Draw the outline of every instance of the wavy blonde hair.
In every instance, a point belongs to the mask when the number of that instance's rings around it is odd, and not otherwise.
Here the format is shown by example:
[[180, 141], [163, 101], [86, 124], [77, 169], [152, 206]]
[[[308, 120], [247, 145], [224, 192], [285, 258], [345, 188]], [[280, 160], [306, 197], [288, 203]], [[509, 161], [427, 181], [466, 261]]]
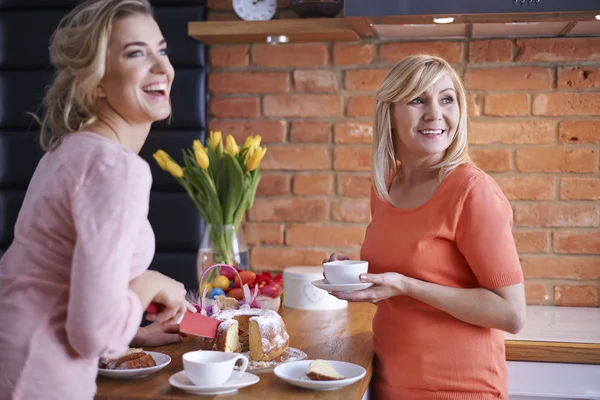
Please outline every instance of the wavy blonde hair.
[[59, 25], [51, 37], [50, 52], [50, 60], [56, 71], [53, 83], [47, 89], [43, 103], [44, 116], [41, 122], [40, 144], [43, 150], [48, 151], [54, 150], [60, 145], [65, 134], [80, 130], [96, 121], [97, 117], [96, 104], [96, 89], [104, 75], [106, 68], [106, 58], [112, 27], [115, 21], [129, 16], [139, 14], [152, 16], [152, 8], [148, 0], [87, 0], [76, 7], [60, 21]]
[[459, 113], [459, 119], [456, 131], [442, 161], [431, 168], [439, 171], [439, 179], [442, 179], [457, 166], [470, 160], [468, 153], [467, 136], [467, 106], [465, 89], [461, 79], [455, 70], [443, 58], [424, 54], [410, 55], [398, 63], [390, 70], [377, 90], [374, 109], [372, 155], [372, 180], [377, 196], [383, 200], [391, 202], [388, 191], [391, 175], [397, 168], [397, 164], [402, 162], [397, 157], [391, 123], [392, 107], [394, 103], [407, 102], [421, 94], [435, 83], [445, 74], [449, 76], [453, 83], [456, 90]]

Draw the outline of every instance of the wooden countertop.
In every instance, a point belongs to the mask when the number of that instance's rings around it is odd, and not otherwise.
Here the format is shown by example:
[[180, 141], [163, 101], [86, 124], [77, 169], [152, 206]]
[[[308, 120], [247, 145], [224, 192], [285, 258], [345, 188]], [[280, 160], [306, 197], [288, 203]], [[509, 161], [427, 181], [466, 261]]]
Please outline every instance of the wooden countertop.
[[[291, 385], [278, 378], [272, 372], [257, 374], [261, 380], [256, 384], [239, 390], [235, 394], [227, 395], [227, 399], [284, 399], [288, 400], [315, 399], [332, 400], [361, 399], [367, 388], [372, 375], [372, 363], [373, 354], [371, 322], [376, 306], [365, 303], [350, 303], [348, 309], [324, 311], [312, 311], [285, 309], [280, 311], [290, 335], [290, 346], [304, 351], [310, 359], [319, 358], [351, 362], [362, 366], [368, 371], [362, 380], [344, 388], [329, 392], [318, 392], [302, 389]], [[182, 343], [147, 349], [168, 354], [173, 359], [168, 366], [154, 374], [143, 378], [128, 380], [117, 380], [99, 376], [97, 380], [98, 390], [95, 400], [124, 400], [163, 399], [176, 400], [194, 398], [208, 399], [218, 397], [192, 395], [171, 386], [168, 381], [169, 377], [183, 369], [181, 357], [183, 353], [198, 349], [197, 339], [187, 337]]]
[[[365, 378], [358, 382], [345, 388], [330, 392], [317, 392], [301, 389], [288, 384], [269, 372], [258, 374], [260, 381], [256, 384], [239, 390], [236, 394], [228, 395], [227, 399], [258, 399], [271, 398], [291, 400], [317, 398], [327, 400], [361, 399], [367, 388], [372, 375], [372, 361], [373, 355], [371, 321], [376, 309], [374, 305], [363, 303], [350, 303], [347, 309], [327, 311], [309, 311], [289, 309], [283, 309], [281, 313], [290, 334], [290, 346], [304, 351], [310, 359], [319, 358], [352, 362], [362, 366], [368, 371]], [[183, 369], [181, 358], [182, 353], [198, 349], [197, 340], [193, 338], [187, 338], [184, 342], [172, 345], [148, 349], [169, 354], [172, 358], [171, 364], [154, 374], [144, 378], [129, 380], [115, 380], [98, 376], [98, 385], [97, 400], [118, 400], [165, 399], [174, 400], [193, 398], [216, 398], [212, 396], [202, 396], [192, 395], [170, 386], [168, 380], [171, 375]], [[517, 336], [505, 340], [507, 361], [535, 361], [600, 364], [600, 343], [573, 343], [562, 341], [551, 341], [519, 340]]]

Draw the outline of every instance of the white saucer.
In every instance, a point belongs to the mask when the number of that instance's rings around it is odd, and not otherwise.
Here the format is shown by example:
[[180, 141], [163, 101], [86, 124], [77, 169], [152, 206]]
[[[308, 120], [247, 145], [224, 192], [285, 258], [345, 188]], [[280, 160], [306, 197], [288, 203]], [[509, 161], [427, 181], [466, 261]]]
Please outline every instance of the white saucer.
[[335, 390], [352, 384], [362, 379], [366, 374], [366, 370], [362, 367], [356, 364], [346, 362], [330, 360], [325, 360], [339, 373], [345, 376], [345, 379], [329, 381], [317, 381], [311, 380], [306, 376], [311, 360], [303, 360], [282, 364], [274, 369], [274, 374], [283, 380], [293, 385], [303, 388], [322, 391]]
[[171, 362], [171, 357], [165, 354], [157, 352], [147, 351], [145, 352], [149, 354], [154, 358], [157, 365], [153, 367], [132, 369], [116, 370], [98, 368], [98, 375], [118, 379], [128, 379], [142, 377], [156, 372], [160, 370], [166, 366]]
[[246, 372], [239, 378], [231, 378], [221, 386], [199, 386], [194, 384], [186, 375], [185, 371], [183, 370], [169, 377], [169, 383], [173, 386], [177, 388], [193, 394], [206, 395], [212, 395], [232, 393], [236, 392], [238, 389], [252, 385], [259, 382], [260, 378], [253, 374]]
[[362, 290], [368, 288], [374, 284], [372, 283], [367, 283], [345, 284], [335, 284], [327, 283], [324, 278], [320, 280], [316, 280], [311, 283], [318, 288], [329, 292], [336, 291], [345, 292]]

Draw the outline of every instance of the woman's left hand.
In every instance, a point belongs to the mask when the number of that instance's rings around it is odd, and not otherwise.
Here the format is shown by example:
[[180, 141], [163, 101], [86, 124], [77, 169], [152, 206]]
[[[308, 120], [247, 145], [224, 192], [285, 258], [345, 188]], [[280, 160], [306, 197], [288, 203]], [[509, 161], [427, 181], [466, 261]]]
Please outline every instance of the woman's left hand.
[[172, 323], [167, 323], [154, 322], [144, 327], [140, 327], [135, 337], [129, 347], [148, 347], [159, 346], [181, 342], [182, 340], [182, 335], [179, 331], [179, 325]]
[[340, 299], [357, 302], [367, 302], [376, 303], [387, 298], [400, 295], [406, 295], [407, 291], [406, 276], [393, 272], [387, 272], [378, 274], [361, 274], [361, 281], [367, 283], [373, 283], [373, 286], [366, 289], [350, 292], [331, 292], [330, 294]]

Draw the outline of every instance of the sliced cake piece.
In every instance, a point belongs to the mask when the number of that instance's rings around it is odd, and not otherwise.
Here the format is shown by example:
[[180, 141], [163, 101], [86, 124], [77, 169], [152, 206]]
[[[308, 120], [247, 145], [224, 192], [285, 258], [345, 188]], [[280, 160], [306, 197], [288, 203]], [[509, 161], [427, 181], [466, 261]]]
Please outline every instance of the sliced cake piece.
[[318, 359], [312, 361], [309, 365], [309, 369], [306, 375], [312, 380], [338, 380], [345, 379], [345, 377], [337, 372], [330, 364], [323, 360]]
[[218, 351], [231, 352], [238, 353], [242, 350], [240, 346], [239, 333], [239, 325], [238, 321], [234, 319], [226, 320], [221, 322], [218, 328], [216, 340], [216, 347]]

